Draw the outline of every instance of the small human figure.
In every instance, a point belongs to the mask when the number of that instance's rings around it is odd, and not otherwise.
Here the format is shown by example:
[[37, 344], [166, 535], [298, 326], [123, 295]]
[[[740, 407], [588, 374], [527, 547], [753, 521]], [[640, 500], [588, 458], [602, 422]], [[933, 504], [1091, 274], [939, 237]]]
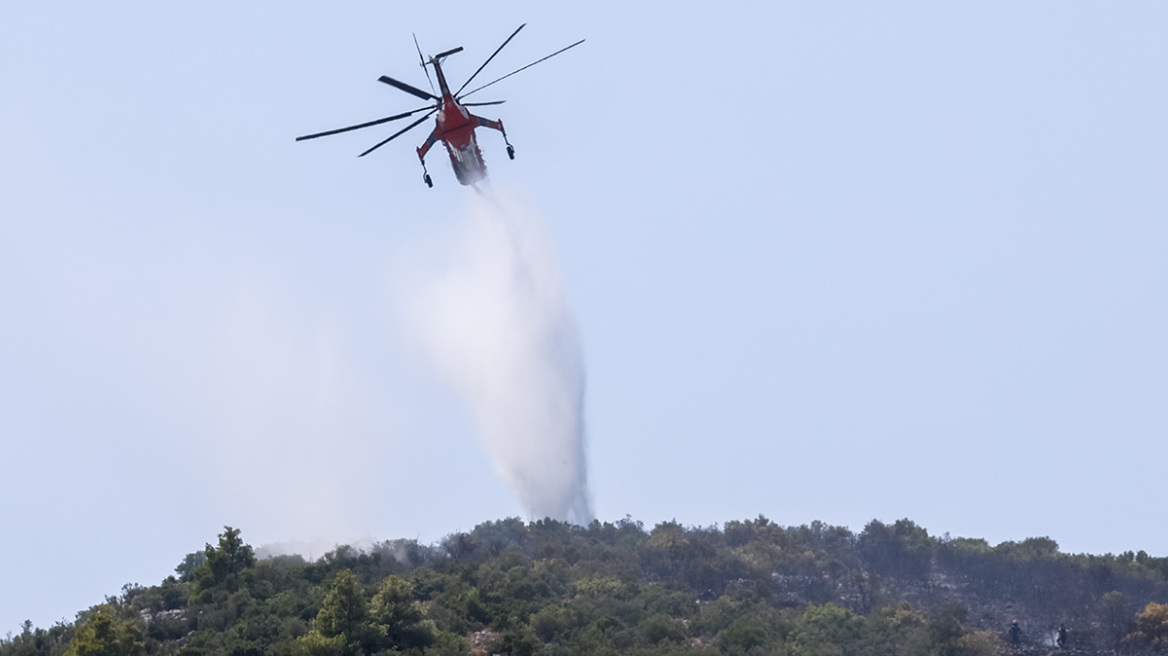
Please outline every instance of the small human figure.
[[1060, 623], [1057, 637], [1056, 642], [1059, 648], [1065, 648], [1067, 641], [1067, 630], [1064, 624]]
[[1010, 627], [1009, 631], [1011, 643], [1016, 645], [1020, 643], [1021, 629], [1019, 625], [1018, 620], [1014, 619]]

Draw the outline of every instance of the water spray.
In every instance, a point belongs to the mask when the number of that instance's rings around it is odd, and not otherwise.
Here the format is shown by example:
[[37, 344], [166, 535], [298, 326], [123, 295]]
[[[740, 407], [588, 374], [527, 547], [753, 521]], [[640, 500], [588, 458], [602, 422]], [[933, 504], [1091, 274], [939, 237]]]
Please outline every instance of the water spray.
[[467, 404], [497, 472], [509, 485], [529, 521], [550, 518], [584, 524], [593, 519], [587, 487], [584, 414], [585, 375], [579, 336], [562, 286], [546, 230], [537, 213], [512, 196], [489, 189], [475, 197], [454, 241], [455, 263], [430, 283], [417, 313], [421, 332], [434, 363]]

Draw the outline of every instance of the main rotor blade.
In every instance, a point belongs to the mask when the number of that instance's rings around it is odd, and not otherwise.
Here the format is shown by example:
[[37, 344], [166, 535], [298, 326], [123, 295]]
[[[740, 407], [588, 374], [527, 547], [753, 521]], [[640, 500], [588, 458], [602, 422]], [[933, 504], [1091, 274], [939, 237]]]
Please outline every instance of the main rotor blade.
[[432, 93], [435, 91], [432, 79], [430, 78], [426, 64], [416, 37], [416, 32], [413, 37], [422, 67], [427, 77]]
[[311, 139], [369, 127], [404, 118], [428, 109], [433, 110], [433, 107], [425, 107], [392, 116], [360, 124], [313, 134], [297, 137], [296, 141]]
[[502, 49], [527, 25], [524, 23], [519, 26], [503, 43], [463, 84], [454, 95], [457, 96], [462, 90], [466, 88], [469, 84]]
[[371, 147], [358, 156], [362, 157], [408, 131], [419, 125], [430, 117], [438, 109], [434, 107], [431, 111], [424, 115], [419, 119], [380, 142]]
[[546, 56], [512, 72], [462, 95], [461, 97], [466, 97], [490, 86], [528, 68], [557, 55], [578, 45], [586, 41], [583, 39], [579, 41]]
[[471, 103], [460, 103], [464, 106], [479, 106], [498, 105], [502, 104], [506, 102], [504, 99], [499, 101], [495, 101]]
[[382, 82], [423, 99], [432, 100], [440, 100], [437, 96], [417, 88], [384, 75], [378, 79]]

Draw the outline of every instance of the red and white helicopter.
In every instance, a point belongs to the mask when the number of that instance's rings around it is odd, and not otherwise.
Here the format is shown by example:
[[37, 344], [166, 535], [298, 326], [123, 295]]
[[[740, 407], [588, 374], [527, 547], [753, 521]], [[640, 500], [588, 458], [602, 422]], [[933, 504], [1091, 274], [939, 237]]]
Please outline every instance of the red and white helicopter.
[[428, 61], [423, 57], [415, 36], [415, 43], [422, 66], [433, 90], [433, 82], [426, 67], [432, 65], [438, 79], [440, 95], [436, 95], [384, 75], [378, 80], [422, 99], [436, 101], [432, 105], [360, 124], [298, 137], [296, 142], [374, 126], [408, 117], [421, 112], [425, 112], [421, 117], [358, 155], [364, 156], [419, 125], [437, 112], [436, 125], [424, 144], [416, 150], [423, 167], [423, 181], [430, 187], [434, 186], [425, 165], [425, 156], [436, 142], [441, 141], [445, 146], [458, 181], [463, 185], [473, 185], [487, 178], [487, 171], [475, 134], [475, 128], [486, 127], [501, 131], [509, 158], [514, 159], [514, 148], [507, 139], [502, 122], [489, 120], [470, 113], [466, 107], [502, 104], [505, 100], [464, 104], [462, 99], [584, 42], [581, 40], [486, 84], [462, 94], [464, 89], [523, 28], [525, 23], [514, 31], [493, 54], [455, 92], [451, 93], [440, 64], [445, 57], [463, 51], [461, 46], [430, 57]]

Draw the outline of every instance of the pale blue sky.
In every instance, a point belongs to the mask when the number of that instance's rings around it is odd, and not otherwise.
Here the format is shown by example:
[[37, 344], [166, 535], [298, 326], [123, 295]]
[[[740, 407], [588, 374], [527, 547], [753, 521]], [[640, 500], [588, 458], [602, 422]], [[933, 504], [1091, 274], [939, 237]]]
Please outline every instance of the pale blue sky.
[[591, 492], [598, 516], [704, 525], [763, 514], [785, 525], [820, 520], [860, 530], [868, 520], [910, 517], [933, 532], [1002, 540], [1048, 535], [1069, 551], [1168, 553], [1168, 528], [1162, 520], [1168, 419], [1168, 49], [1168, 6], [1161, 2], [807, 3], [543, 3], [508, 1], [441, 5], [389, 3], [5, 3], [0, 6], [0, 363], [0, 635], [28, 618], [43, 626], [102, 600], [128, 582], [155, 583], [229, 523], [254, 545], [283, 540], [417, 537], [427, 542], [520, 509], [493, 471], [464, 410], [400, 333], [400, 265], [459, 221], [471, 198], [437, 157], [426, 189], [414, 153], [424, 128], [359, 160], [355, 155], [390, 133], [379, 128], [298, 144], [292, 137], [414, 109], [416, 100], [375, 81], [383, 73], [424, 86], [410, 33], [430, 52], [465, 46], [448, 64], [449, 77], [462, 81], [520, 22], [529, 25], [483, 75], [502, 74], [582, 37], [588, 43], [475, 96], [509, 101], [482, 114], [503, 119], [519, 157], [509, 162], [497, 134], [479, 136], [493, 179], [534, 205], [548, 224], [585, 349]]

